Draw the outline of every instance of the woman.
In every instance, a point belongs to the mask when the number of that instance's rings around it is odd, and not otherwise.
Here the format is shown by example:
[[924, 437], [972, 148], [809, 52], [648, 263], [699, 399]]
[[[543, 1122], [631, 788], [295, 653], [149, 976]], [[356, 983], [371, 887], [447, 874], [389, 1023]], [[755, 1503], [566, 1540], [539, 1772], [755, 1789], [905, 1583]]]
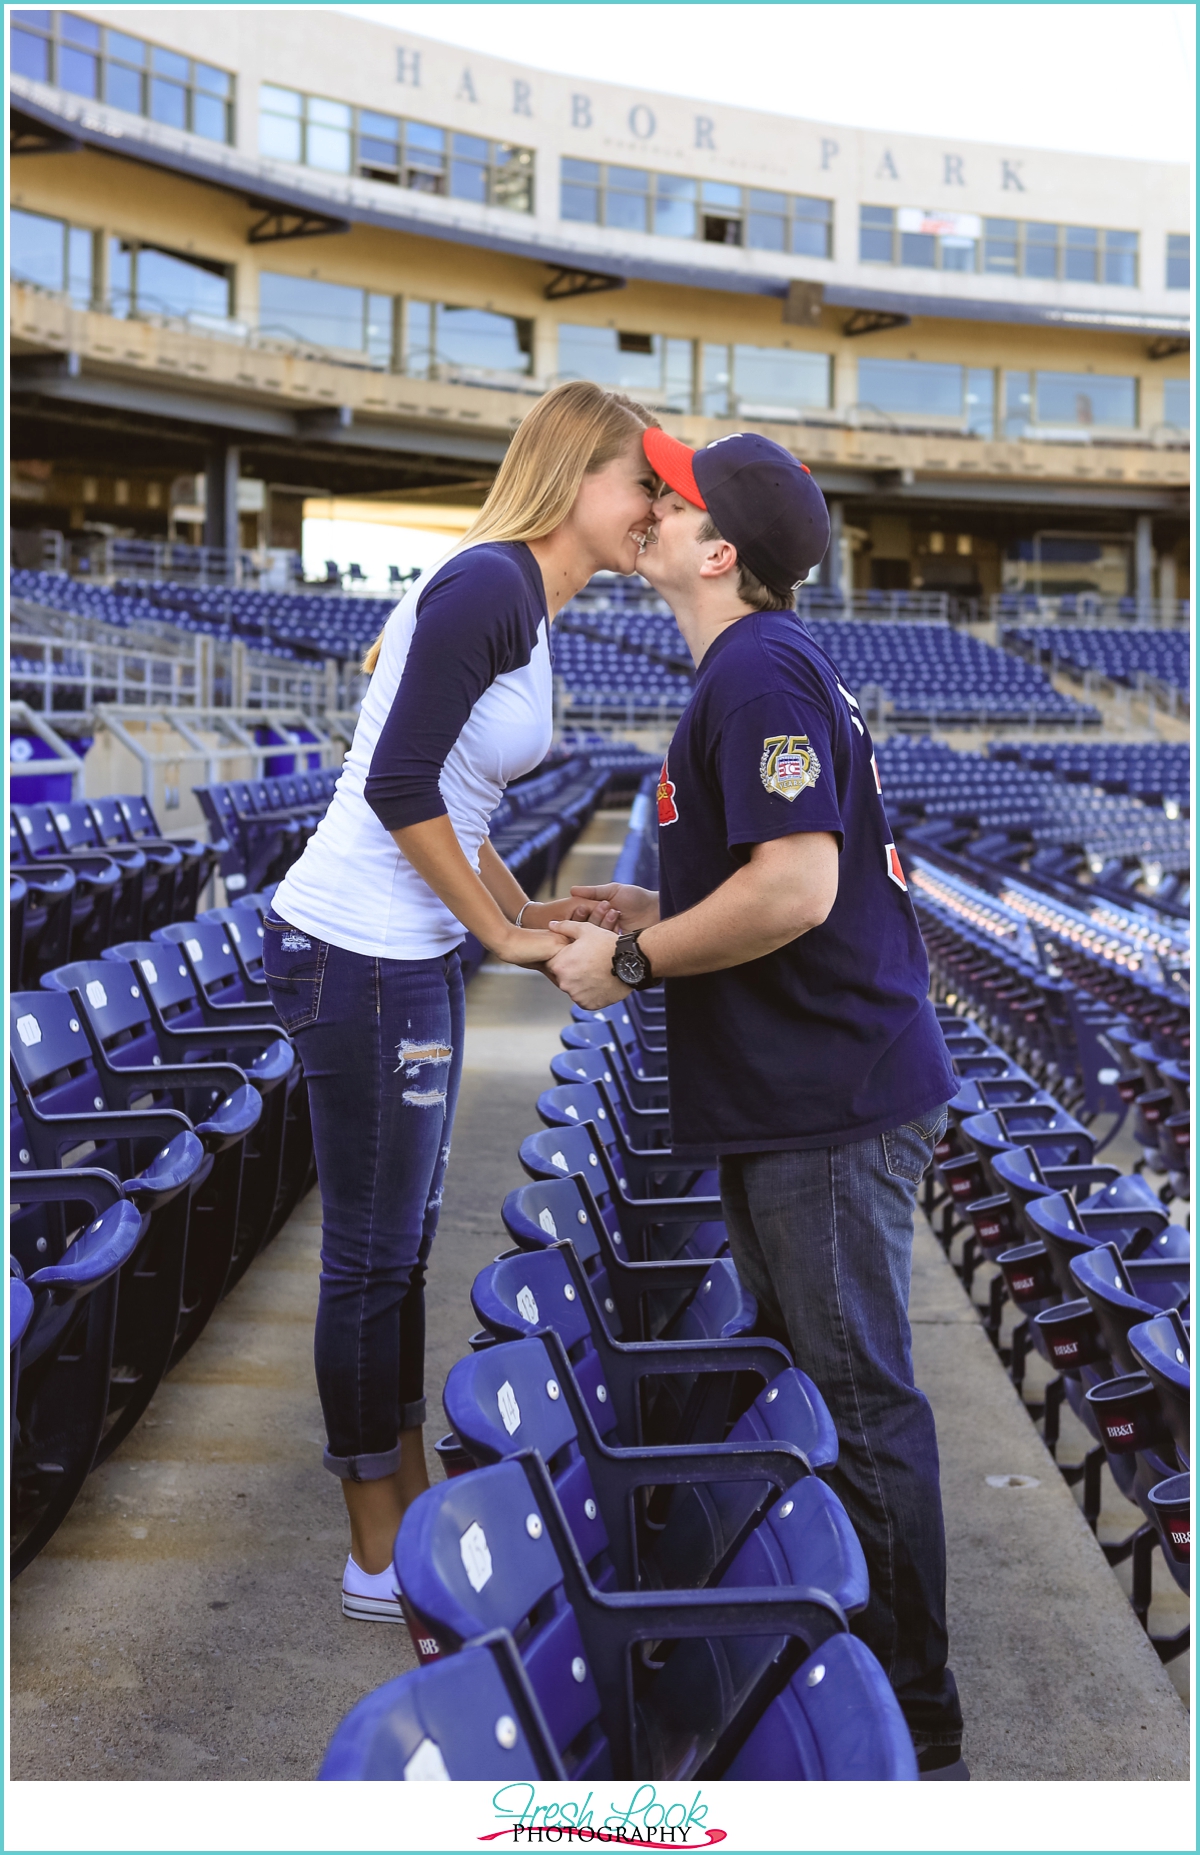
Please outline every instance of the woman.
[[[404, 1508], [428, 1485], [423, 1445], [424, 1273], [438, 1218], [462, 1063], [463, 989], [457, 949], [468, 929], [501, 960], [538, 967], [562, 944], [546, 927], [580, 907], [570, 900], [531, 903], [488, 841], [487, 823], [508, 782], [538, 766], [552, 742], [552, 687], [548, 627], [559, 608], [601, 568], [631, 574], [643, 547], [654, 483], [640, 441], [651, 416], [632, 401], [586, 382], [571, 382], [545, 395], [518, 428], [483, 509], [457, 550], [404, 598], [363, 663], [373, 676], [330, 809], [277, 892], [266, 923], [264, 965], [272, 1000], [301, 1057], [307, 1080], [323, 1212], [322, 1269], [315, 1341], [316, 1371], [327, 1431], [326, 1464], [341, 1480], [350, 1522], [350, 1550], [343, 1581], [343, 1612], [358, 1619], [402, 1620], [390, 1560]], [[601, 902], [590, 917], [611, 926], [616, 916]]]

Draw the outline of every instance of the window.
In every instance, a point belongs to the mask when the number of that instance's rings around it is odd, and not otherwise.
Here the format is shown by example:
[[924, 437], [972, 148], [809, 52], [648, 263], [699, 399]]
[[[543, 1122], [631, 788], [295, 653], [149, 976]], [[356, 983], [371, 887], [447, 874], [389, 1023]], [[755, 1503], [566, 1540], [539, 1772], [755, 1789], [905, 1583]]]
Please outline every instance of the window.
[[22, 9], [11, 33], [11, 64], [17, 73], [158, 122], [214, 141], [233, 142], [233, 78], [229, 73], [122, 32], [75, 15]]
[[1137, 426], [1137, 382], [1134, 378], [1046, 372], [1035, 375], [1035, 396], [1036, 419], [1039, 424], [1078, 427], [1104, 426], [1132, 429]]
[[532, 374], [533, 348], [533, 321], [484, 310], [409, 299], [405, 304], [404, 372], [424, 378], [505, 382]]
[[832, 233], [833, 205], [831, 201], [797, 195], [792, 201], [791, 249], [793, 253], [823, 257], [832, 256]]
[[1017, 221], [1004, 219], [985, 219], [982, 253], [984, 272], [996, 274], [1017, 275], [1019, 267], [1019, 245], [1020, 229]]
[[801, 350], [704, 344], [701, 353], [701, 412], [708, 417], [746, 417], [765, 421], [774, 419], [788, 421], [801, 419], [806, 408], [828, 408], [832, 399], [832, 357], [827, 354]]
[[1190, 289], [1190, 234], [1169, 234], [1167, 240], [1166, 288], [1185, 290]]
[[1190, 430], [1190, 379], [1168, 379], [1164, 381], [1164, 406], [1163, 410], [1164, 422], [1185, 431]]
[[861, 404], [888, 414], [962, 419], [964, 413], [964, 369], [956, 364], [862, 357], [858, 363], [858, 399]]
[[726, 183], [704, 182], [701, 189], [702, 209], [702, 236], [705, 242], [735, 245], [742, 245], [742, 189]]
[[694, 239], [696, 233], [696, 216], [697, 182], [686, 178], [666, 175], [657, 175], [655, 185], [654, 215], [653, 230], [662, 235]]
[[597, 224], [600, 218], [600, 192], [602, 180], [602, 170], [599, 163], [567, 158], [563, 158], [561, 165], [560, 198], [560, 218], [570, 221]]
[[1134, 429], [1138, 421], [1137, 381], [1133, 378], [1045, 372], [1034, 375], [1021, 371], [1004, 375], [1004, 434], [1008, 439], [1037, 434], [1037, 427], [1089, 428], [1093, 426]]
[[55, 293], [66, 294], [77, 307], [85, 308], [91, 305], [93, 292], [94, 233], [55, 218], [13, 209], [9, 221], [10, 272], [14, 281], [33, 284]]
[[979, 219], [973, 214], [925, 213], [917, 209], [861, 206], [859, 253], [862, 262], [897, 264], [907, 267], [1025, 277], [1137, 287], [1139, 233], [996, 218]]
[[375, 366], [391, 367], [393, 348], [393, 298], [345, 285], [263, 271], [259, 277], [259, 330], [320, 347], [366, 354]]
[[649, 228], [647, 218], [650, 175], [642, 170], [611, 166], [607, 169], [607, 185], [604, 198], [604, 222], [607, 226], [630, 230], [645, 231]]
[[859, 251], [860, 261], [867, 262], [895, 263], [896, 259], [894, 252], [895, 238], [895, 211], [891, 208], [861, 206], [860, 211], [860, 230]]
[[859, 250], [860, 261], [903, 265], [912, 268], [976, 271], [982, 223], [976, 215], [964, 213], [929, 213], [922, 209], [861, 206]]
[[560, 217], [564, 220], [737, 246], [823, 257], [831, 256], [833, 206], [829, 201], [709, 181], [564, 157], [560, 169]]
[[825, 353], [735, 345], [732, 350], [733, 415], [767, 420], [799, 418], [805, 408], [828, 408], [831, 402], [832, 357]]
[[1004, 375], [1004, 437], [1011, 439], [1018, 439], [1025, 435], [1033, 420], [1033, 405], [1031, 375], [1026, 371], [1008, 372]]
[[969, 433], [981, 437], [990, 438], [994, 435], [995, 423], [995, 376], [991, 369], [968, 369], [966, 375], [966, 428]]
[[694, 344], [689, 340], [582, 325], [560, 324], [558, 331], [558, 375], [560, 379], [584, 378], [606, 386], [634, 392], [660, 409], [690, 413], [692, 408]]
[[259, 149], [263, 155], [333, 173], [350, 173], [417, 191], [501, 206], [513, 211], [532, 212], [534, 159], [532, 150], [395, 117], [266, 84], [260, 86]]
[[159, 247], [113, 237], [109, 245], [109, 282], [111, 314], [122, 317], [162, 316], [207, 321], [228, 321], [232, 307], [232, 283], [229, 269], [219, 262], [203, 260]]

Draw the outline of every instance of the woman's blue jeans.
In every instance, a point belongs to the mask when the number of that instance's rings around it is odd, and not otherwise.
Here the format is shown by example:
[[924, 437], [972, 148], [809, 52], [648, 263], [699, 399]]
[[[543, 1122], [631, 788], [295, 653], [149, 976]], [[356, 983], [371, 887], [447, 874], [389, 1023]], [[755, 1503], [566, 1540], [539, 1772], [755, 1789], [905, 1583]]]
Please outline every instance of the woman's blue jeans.
[[918, 1748], [959, 1744], [963, 1722], [954, 1678], [947, 1665], [946, 1563], [937, 1442], [932, 1409], [914, 1383], [908, 1310], [915, 1194], [947, 1119], [941, 1107], [873, 1138], [821, 1149], [771, 1152], [722, 1158], [720, 1174], [722, 1203], [737, 1273], [759, 1302], [763, 1328], [788, 1342], [796, 1362], [814, 1380], [829, 1406], [839, 1438], [839, 1461], [827, 1478], [843, 1502], [865, 1552], [870, 1578], [870, 1603], [851, 1625], [884, 1666]]
[[346, 951], [298, 930], [269, 913], [265, 924], [264, 971], [273, 1005], [300, 1055], [307, 1083], [323, 1218], [320, 1290], [315, 1337], [315, 1366], [327, 1433], [326, 1466], [344, 1480], [367, 1481], [391, 1474], [399, 1464], [399, 1432], [424, 1423], [425, 1269], [437, 1226], [462, 1065], [464, 990], [458, 953], [415, 961], [378, 959]]

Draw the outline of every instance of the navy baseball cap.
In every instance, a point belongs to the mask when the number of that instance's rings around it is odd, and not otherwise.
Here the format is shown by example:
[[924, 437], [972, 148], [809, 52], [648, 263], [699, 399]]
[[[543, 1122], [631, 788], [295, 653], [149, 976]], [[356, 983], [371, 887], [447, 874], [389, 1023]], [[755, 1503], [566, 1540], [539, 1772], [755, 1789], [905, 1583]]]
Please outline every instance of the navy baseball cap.
[[755, 433], [733, 434], [694, 451], [656, 426], [643, 431], [643, 445], [648, 461], [670, 487], [711, 515], [722, 536], [736, 548], [739, 557], [762, 583], [779, 594], [791, 591], [826, 554], [830, 537], [830, 519], [822, 492], [807, 468], [776, 442]]

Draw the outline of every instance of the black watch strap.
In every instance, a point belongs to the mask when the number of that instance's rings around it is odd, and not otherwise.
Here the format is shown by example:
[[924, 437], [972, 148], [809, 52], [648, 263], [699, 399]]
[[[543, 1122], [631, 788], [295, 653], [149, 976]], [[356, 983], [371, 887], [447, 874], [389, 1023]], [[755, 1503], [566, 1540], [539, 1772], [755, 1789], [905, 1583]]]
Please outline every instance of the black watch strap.
[[641, 990], [657, 983], [652, 971], [649, 957], [639, 944], [640, 930], [618, 936], [611, 969], [615, 977], [632, 989]]

